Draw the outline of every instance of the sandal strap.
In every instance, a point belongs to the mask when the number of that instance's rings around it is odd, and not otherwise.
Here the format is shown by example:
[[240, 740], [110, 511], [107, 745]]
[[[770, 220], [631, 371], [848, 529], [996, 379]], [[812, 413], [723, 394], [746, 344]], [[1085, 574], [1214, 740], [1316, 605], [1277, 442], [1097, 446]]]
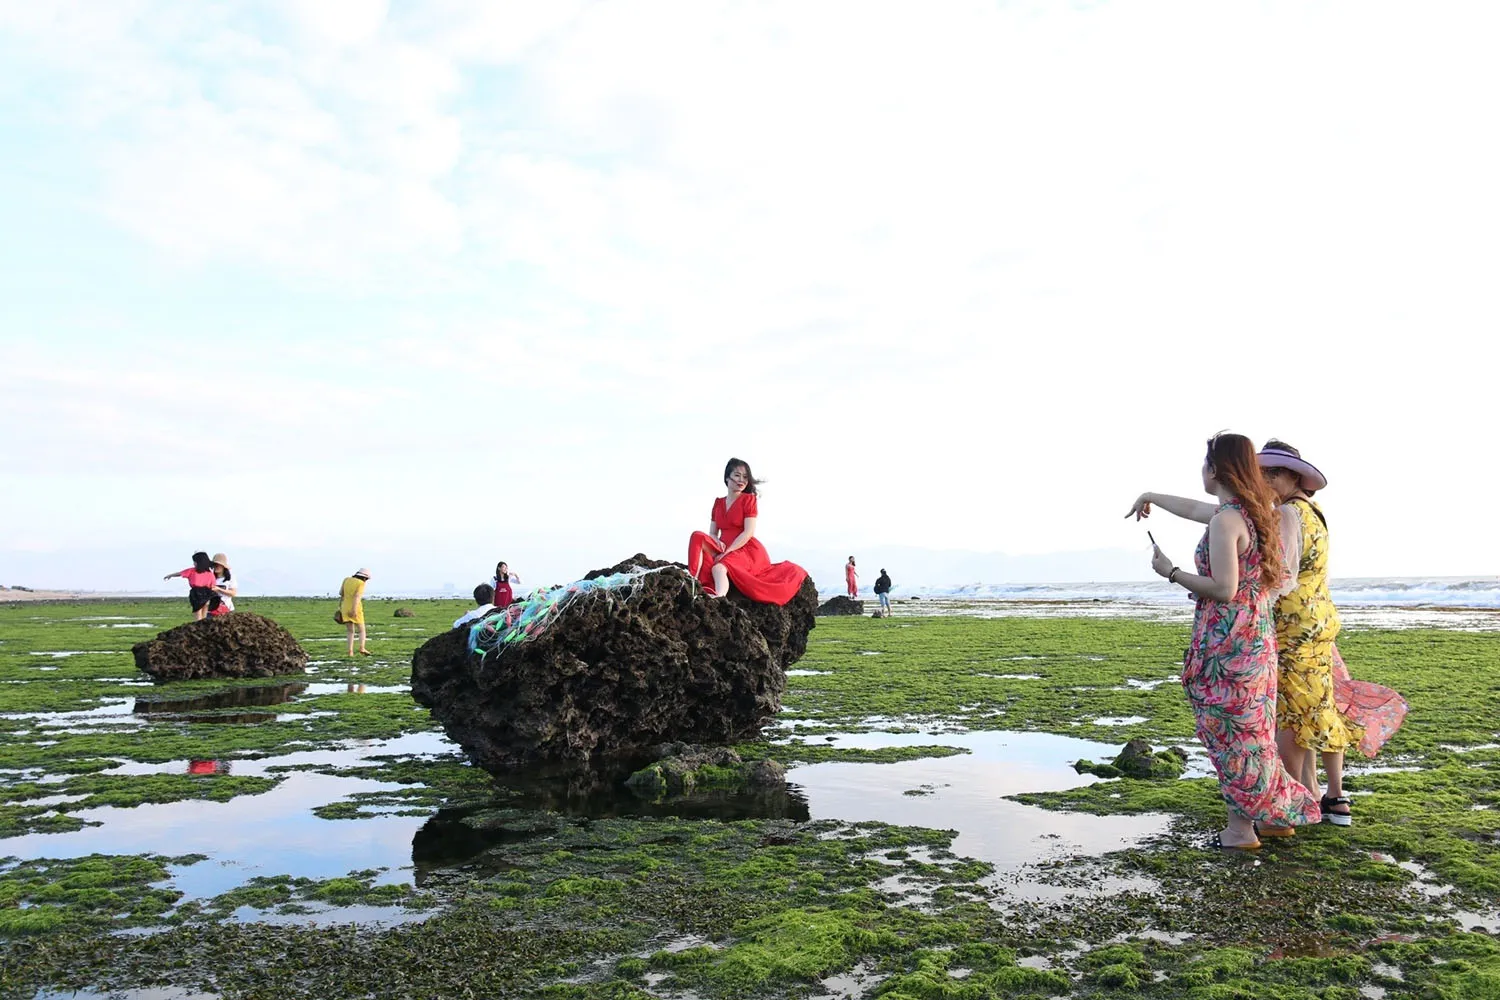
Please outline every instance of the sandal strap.
[[1322, 797], [1322, 804], [1325, 808], [1331, 805], [1341, 805], [1352, 806], [1352, 801], [1348, 796], [1330, 797], [1326, 795]]

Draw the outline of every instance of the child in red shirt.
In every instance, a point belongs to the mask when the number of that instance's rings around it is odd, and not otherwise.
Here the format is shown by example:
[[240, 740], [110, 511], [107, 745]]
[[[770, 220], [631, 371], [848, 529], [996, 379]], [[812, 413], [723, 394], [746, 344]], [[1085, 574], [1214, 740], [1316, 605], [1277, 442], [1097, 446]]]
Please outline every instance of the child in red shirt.
[[192, 557], [193, 567], [165, 576], [163, 580], [170, 580], [178, 577], [187, 578], [190, 587], [189, 598], [195, 620], [202, 620], [219, 601], [214, 591], [216, 579], [211, 559], [206, 552], [195, 552]]

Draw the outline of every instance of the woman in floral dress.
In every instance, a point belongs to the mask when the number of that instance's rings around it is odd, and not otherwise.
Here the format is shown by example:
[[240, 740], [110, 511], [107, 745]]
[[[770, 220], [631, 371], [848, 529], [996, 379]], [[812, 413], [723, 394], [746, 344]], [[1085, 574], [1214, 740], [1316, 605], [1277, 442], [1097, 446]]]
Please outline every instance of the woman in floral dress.
[[1259, 470], [1253, 445], [1242, 435], [1222, 433], [1210, 439], [1202, 471], [1204, 490], [1217, 498], [1217, 505], [1143, 493], [1130, 512], [1139, 518], [1148, 515], [1153, 502], [1181, 516], [1199, 519], [1212, 506], [1207, 529], [1195, 552], [1195, 572], [1182, 571], [1158, 548], [1154, 549], [1153, 570], [1196, 596], [1193, 632], [1184, 660], [1182, 683], [1195, 715], [1197, 735], [1212, 759], [1227, 807], [1227, 825], [1212, 840], [1212, 846], [1246, 851], [1260, 847], [1259, 834], [1285, 836], [1296, 826], [1319, 822], [1321, 815], [1317, 798], [1287, 772], [1278, 754], [1275, 732], [1278, 666], [1271, 598], [1282, 578], [1274, 498]]

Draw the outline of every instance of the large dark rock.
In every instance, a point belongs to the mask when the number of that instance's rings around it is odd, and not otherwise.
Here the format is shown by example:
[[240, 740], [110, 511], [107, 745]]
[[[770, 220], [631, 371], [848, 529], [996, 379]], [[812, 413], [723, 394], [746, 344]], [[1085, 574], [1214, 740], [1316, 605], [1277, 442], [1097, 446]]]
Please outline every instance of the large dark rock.
[[864, 602], [841, 595], [830, 599], [819, 606], [816, 611], [816, 616], [864, 616]]
[[274, 621], [249, 612], [236, 612], [189, 623], [159, 634], [152, 640], [135, 644], [132, 650], [137, 667], [158, 682], [207, 678], [247, 678], [303, 673], [309, 657], [289, 632]]
[[709, 598], [681, 565], [639, 556], [587, 575], [591, 579], [639, 567], [662, 570], [642, 576], [629, 591], [597, 591], [570, 598], [549, 625], [533, 638], [481, 656], [467, 652], [468, 628], [445, 632], [424, 644], [413, 657], [412, 693], [477, 764], [497, 773], [530, 766], [561, 765], [571, 769], [599, 769], [673, 740], [720, 746], [751, 739], [779, 709], [787, 667], [803, 655], [818, 601], [810, 578], [786, 607], [755, 603], [733, 591], [724, 599]]

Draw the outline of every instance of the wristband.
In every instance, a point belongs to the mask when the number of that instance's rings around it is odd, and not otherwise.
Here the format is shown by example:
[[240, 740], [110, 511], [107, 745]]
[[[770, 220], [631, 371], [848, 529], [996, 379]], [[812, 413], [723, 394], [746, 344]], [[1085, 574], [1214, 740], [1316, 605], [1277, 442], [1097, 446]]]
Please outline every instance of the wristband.
[[1174, 566], [1168, 576], [1169, 583], [1174, 584], [1176, 583], [1176, 577], [1180, 570], [1179, 568]]

